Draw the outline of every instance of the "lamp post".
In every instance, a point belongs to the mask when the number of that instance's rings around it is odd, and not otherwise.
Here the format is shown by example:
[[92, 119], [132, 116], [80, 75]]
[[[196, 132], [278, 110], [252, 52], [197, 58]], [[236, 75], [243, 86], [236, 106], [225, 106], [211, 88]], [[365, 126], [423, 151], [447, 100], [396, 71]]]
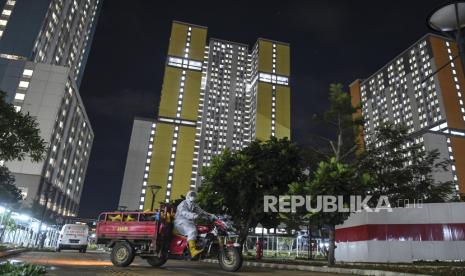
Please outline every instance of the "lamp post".
[[465, 26], [465, 1], [453, 1], [455, 2], [450, 2], [436, 9], [428, 16], [427, 21], [427, 26], [431, 29], [455, 40], [457, 46], [460, 59], [461, 60], [462, 70], [465, 71], [465, 57], [462, 33]]
[[155, 185], [148, 185], [147, 188], [149, 188], [152, 194], [151, 209], [149, 210], [153, 211], [154, 209], [155, 196], [157, 192], [161, 189], [161, 186]]

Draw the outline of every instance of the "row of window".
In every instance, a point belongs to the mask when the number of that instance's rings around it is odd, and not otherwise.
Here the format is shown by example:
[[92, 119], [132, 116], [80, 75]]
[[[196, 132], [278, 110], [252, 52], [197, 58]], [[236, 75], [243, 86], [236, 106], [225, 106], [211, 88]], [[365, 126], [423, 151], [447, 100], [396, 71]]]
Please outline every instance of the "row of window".
[[13, 10], [16, 3], [16, 0], [7, 0], [1, 14], [0, 15], [0, 41], [3, 34], [4, 32], [8, 23], [8, 22]]

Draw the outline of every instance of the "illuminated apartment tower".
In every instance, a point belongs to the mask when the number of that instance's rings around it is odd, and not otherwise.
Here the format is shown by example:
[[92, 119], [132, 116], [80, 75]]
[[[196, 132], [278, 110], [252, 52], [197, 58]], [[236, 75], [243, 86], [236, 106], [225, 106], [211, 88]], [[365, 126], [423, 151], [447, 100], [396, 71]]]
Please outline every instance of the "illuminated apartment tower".
[[409, 128], [409, 132], [415, 143], [421, 143], [427, 151], [435, 149], [439, 150], [441, 159], [445, 158], [452, 161], [448, 172], [436, 172], [433, 177], [439, 181], [456, 180], [455, 188], [459, 192], [465, 193], [465, 98], [464, 94], [465, 82], [463, 71], [459, 58], [455, 58], [458, 53], [455, 43], [445, 38], [434, 35], [428, 34], [375, 73], [365, 80], [357, 80], [350, 85], [353, 106], [361, 104], [361, 114], [364, 119], [364, 130], [361, 138], [367, 144], [371, 144], [373, 131], [384, 122], [390, 121], [396, 124], [404, 124]]
[[[148, 209], [151, 205], [151, 190], [146, 186], [157, 185], [162, 187], [156, 196], [156, 202], [173, 200], [179, 198], [190, 190], [196, 190], [200, 184], [200, 169], [210, 164], [212, 157], [227, 149], [239, 150], [255, 139], [266, 140], [271, 136], [281, 137], [290, 137], [290, 93], [289, 82], [290, 68], [289, 45], [284, 43], [265, 39], [259, 39], [250, 53], [248, 45], [211, 38], [206, 46], [207, 28], [180, 22], [174, 22], [172, 29], [157, 121], [152, 123], [148, 120], [136, 119], [133, 131], [119, 204], [130, 209]], [[142, 146], [134, 140], [146, 136], [150, 141]], [[130, 165], [140, 161], [145, 163], [144, 169]], [[140, 155], [140, 148], [145, 146], [148, 150], [145, 156]], [[138, 197], [127, 191], [140, 190]], [[151, 124], [151, 128], [145, 127]]]
[[28, 113], [39, 122], [40, 133], [49, 148], [43, 161], [34, 164], [29, 159], [4, 163], [13, 173], [16, 179], [16, 184], [22, 191], [24, 199], [23, 207], [30, 209], [34, 215], [40, 216], [46, 204], [46, 218], [53, 219], [64, 216], [77, 216], [89, 158], [94, 136], [84, 105], [79, 94], [79, 84], [83, 73], [93, 34], [99, 5], [97, 0], [0, 0], [0, 90], [7, 93], [7, 101], [13, 104], [17, 111]]

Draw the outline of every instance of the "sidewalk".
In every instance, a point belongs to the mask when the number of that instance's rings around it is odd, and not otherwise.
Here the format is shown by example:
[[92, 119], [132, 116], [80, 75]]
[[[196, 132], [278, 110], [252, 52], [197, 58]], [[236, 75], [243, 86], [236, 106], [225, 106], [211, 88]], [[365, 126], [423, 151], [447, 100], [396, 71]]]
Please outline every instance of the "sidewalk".
[[[363, 275], [386, 276], [425, 276], [428, 274], [417, 274], [398, 272], [393, 271], [375, 270], [369, 269], [347, 268], [334, 267], [322, 266], [300, 265], [284, 264], [271, 263], [267, 262], [260, 262], [244, 261], [242, 266], [253, 267], [270, 268], [282, 270], [298, 270], [303, 271], [322, 272], [335, 273], [348, 274]], [[218, 263], [218, 260], [214, 259], [207, 259], [202, 262], [213, 263]]]
[[15, 249], [10, 249], [2, 251], [0, 251], [0, 258], [3, 258], [18, 254], [24, 252], [28, 250], [28, 248], [19, 248]]

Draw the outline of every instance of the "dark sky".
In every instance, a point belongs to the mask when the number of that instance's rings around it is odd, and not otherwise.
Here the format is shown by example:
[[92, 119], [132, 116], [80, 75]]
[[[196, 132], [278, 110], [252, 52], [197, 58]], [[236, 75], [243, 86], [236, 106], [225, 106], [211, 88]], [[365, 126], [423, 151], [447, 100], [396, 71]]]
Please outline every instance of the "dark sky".
[[291, 43], [292, 129], [293, 141], [301, 143], [307, 141], [309, 133], [319, 131], [311, 122], [312, 114], [322, 112], [327, 105], [327, 93], [330, 82], [339, 82], [347, 85], [358, 78], [366, 78], [428, 32], [426, 18], [430, 11], [445, 1], [434, 0], [406, 1], [301, 1], [194, 1], [106, 0], [103, 4], [80, 91], [95, 134], [95, 138], [80, 205], [79, 217], [95, 218], [99, 212], [113, 210], [117, 207], [133, 120], [134, 116], [156, 117], [172, 20], [208, 26], [208, 36], [253, 45], [258, 37], [262, 37]]

